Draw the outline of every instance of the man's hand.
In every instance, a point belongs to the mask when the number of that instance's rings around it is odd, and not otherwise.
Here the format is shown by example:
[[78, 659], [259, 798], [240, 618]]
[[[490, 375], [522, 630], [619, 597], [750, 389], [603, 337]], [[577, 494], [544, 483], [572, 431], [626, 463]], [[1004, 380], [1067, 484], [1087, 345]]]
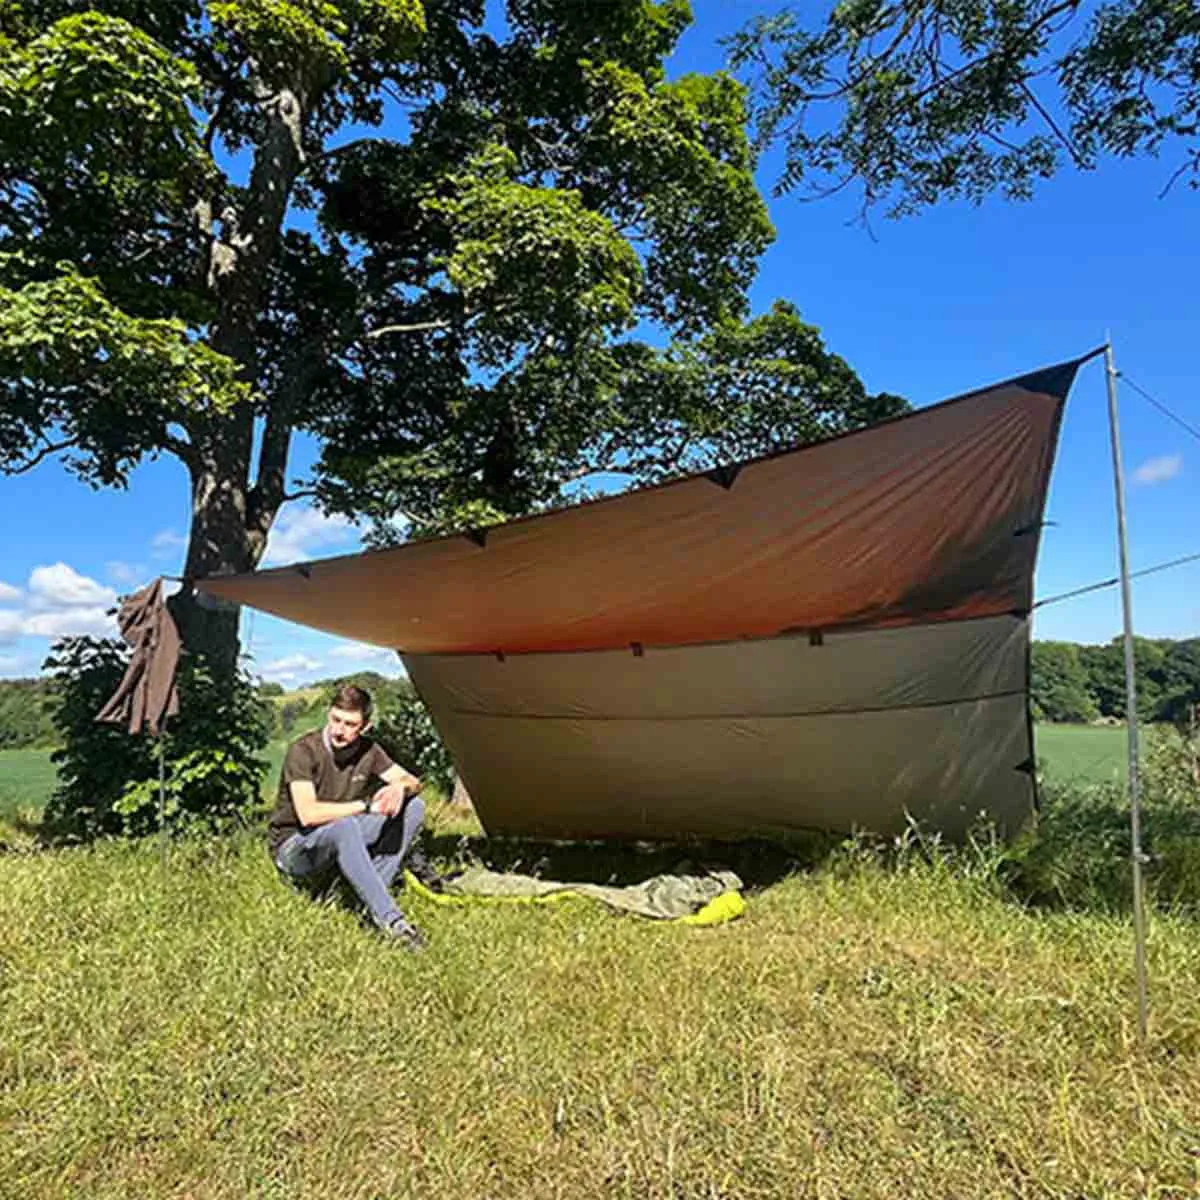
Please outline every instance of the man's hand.
[[421, 790], [422, 782], [414, 777], [407, 781], [388, 784], [374, 794], [369, 810], [387, 816], [394, 816], [400, 812], [407, 797], [416, 794]]

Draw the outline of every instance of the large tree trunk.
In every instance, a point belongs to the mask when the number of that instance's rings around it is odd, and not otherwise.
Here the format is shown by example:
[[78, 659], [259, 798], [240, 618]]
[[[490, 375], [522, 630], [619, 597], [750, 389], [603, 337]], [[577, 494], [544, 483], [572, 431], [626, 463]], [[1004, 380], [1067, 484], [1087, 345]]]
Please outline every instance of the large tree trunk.
[[187, 650], [204, 654], [218, 671], [234, 671], [238, 656], [238, 607], [196, 594], [189, 581], [207, 576], [240, 573], [253, 570], [262, 558], [271, 528], [283, 500], [286, 465], [290, 440], [289, 395], [285, 393], [276, 398], [263, 429], [257, 464], [257, 480], [251, 485], [250, 474], [254, 418], [249, 410], [211, 419], [193, 431], [193, 453], [189, 464], [192, 488], [192, 514], [184, 575], [187, 582], [174, 599], [173, 612]]
[[[293, 397], [285, 387], [279, 396], [270, 397], [255, 480], [250, 477], [255, 418], [249, 405], [228, 414], [197, 417], [189, 426], [192, 513], [185, 569], [185, 580], [252, 570], [263, 556], [268, 534], [283, 500]], [[277, 252], [291, 189], [303, 165], [302, 135], [306, 98], [300, 87], [282, 87], [272, 93], [258, 84], [265, 133], [257, 148], [246, 197], [240, 211], [226, 218], [221, 238], [210, 241], [207, 279], [217, 299], [217, 315], [210, 332], [210, 345], [236, 363], [242, 380], [256, 388], [261, 377], [256, 329], [270, 263]], [[202, 655], [221, 674], [236, 671], [239, 647], [237, 607], [201, 600], [187, 581], [171, 605], [187, 651]], [[202, 204], [199, 211], [210, 215], [211, 208]]]
[[242, 426], [251, 421], [234, 415], [213, 421], [196, 443], [191, 469], [192, 513], [184, 576], [187, 581], [174, 599], [172, 609], [187, 651], [202, 655], [222, 674], [236, 670], [239, 647], [238, 634], [239, 609], [235, 606], [199, 599], [189, 581], [205, 576], [238, 573], [255, 568], [266, 538], [253, 537], [247, 526], [249, 450]]

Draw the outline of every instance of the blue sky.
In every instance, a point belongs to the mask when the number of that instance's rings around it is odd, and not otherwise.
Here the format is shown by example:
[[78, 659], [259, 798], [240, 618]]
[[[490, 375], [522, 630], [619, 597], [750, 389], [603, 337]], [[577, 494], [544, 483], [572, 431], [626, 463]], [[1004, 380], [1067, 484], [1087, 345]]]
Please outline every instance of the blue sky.
[[[1194, 355], [1200, 332], [1200, 195], [1180, 186], [1157, 198], [1178, 163], [1166, 158], [1109, 163], [1091, 174], [1063, 173], [1024, 204], [945, 205], [900, 222], [876, 219], [871, 234], [855, 223], [853, 198], [806, 204], [790, 198], [769, 201], [778, 239], [765, 257], [751, 297], [757, 312], [779, 297], [793, 300], [872, 389], [902, 393], [919, 407], [1081, 353], [1112, 337], [1119, 370], [1195, 426], [1200, 426], [1200, 375]], [[189, 512], [187, 475], [172, 459], [139, 466], [127, 491], [92, 492], [50, 461], [26, 475], [0, 480], [0, 510], [6, 515], [0, 551], [0, 677], [36, 674], [54, 635], [103, 631], [116, 594], [161, 572], [178, 573]], [[1081, 370], [1068, 405], [1050, 496], [1037, 580], [1037, 595], [1047, 596], [1109, 577], [1116, 572], [1115, 524], [1102, 365], [1095, 361]], [[1135, 569], [1200, 550], [1200, 444], [1126, 387], [1120, 392], [1132, 560]], [[257, 670], [288, 685], [365, 667], [395, 672], [395, 655], [334, 639], [261, 615], [245, 615], [243, 634]], [[1134, 582], [1136, 631], [1147, 636], [1200, 636], [1200, 562]], [[267, 553], [272, 563], [350, 551], [359, 544], [355, 528], [296, 504], [285, 507]], [[697, 19], [670, 64], [672, 73], [719, 68], [724, 58], [718, 39], [770, 5], [696, 0]], [[1103, 642], [1120, 631], [1119, 595], [1114, 589], [1045, 608], [1035, 620], [1037, 637]], [[769, 157], [760, 165], [760, 185], [768, 191], [778, 163]], [[300, 474], [312, 459], [312, 446], [299, 445], [292, 462]]]

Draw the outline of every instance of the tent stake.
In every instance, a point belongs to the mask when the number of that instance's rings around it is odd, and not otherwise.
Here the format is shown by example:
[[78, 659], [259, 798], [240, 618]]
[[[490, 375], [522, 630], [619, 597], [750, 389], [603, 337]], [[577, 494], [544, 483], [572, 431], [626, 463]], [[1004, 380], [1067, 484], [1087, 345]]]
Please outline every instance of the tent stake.
[[1120, 443], [1116, 384], [1117, 376], [1111, 343], [1105, 345], [1105, 362], [1116, 503], [1122, 606], [1128, 740], [1128, 781], [1131, 809], [1131, 859], [1134, 909], [1135, 959], [1138, 1006], [1138, 1029], [1140, 1042], [1146, 1043], [1148, 1028], [1147, 970], [1146, 963], [1146, 926], [1142, 867], [1146, 860], [1142, 850], [1137, 702], [1130, 577], [1129, 573], [1124, 481]]

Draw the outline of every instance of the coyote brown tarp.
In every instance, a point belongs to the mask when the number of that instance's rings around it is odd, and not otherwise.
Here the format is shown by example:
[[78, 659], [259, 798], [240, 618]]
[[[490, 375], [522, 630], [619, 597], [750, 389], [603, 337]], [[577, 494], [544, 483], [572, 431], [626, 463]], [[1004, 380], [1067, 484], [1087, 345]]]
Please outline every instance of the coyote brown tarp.
[[663, 485], [462, 535], [197, 584], [216, 595], [334, 633], [399, 650], [433, 713], [488, 830], [560, 835], [726, 834], [811, 827], [896, 829], [910, 812], [958, 833], [981, 812], [1012, 828], [1027, 815], [1033, 800], [1027, 658], [1033, 570], [1062, 406], [1078, 364], [1073, 361], [852, 434]]

